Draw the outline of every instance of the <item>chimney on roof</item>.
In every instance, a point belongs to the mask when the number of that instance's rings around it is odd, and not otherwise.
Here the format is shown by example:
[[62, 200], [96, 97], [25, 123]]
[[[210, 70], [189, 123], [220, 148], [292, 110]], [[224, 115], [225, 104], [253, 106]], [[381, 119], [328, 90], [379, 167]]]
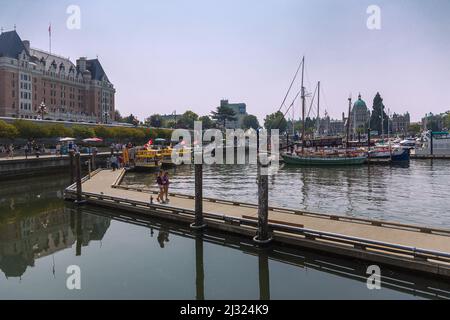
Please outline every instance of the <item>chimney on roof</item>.
[[76, 61], [77, 67], [82, 74], [85, 70], [86, 72], [86, 57], [81, 57]]
[[30, 41], [26, 40], [25, 41], [24, 39], [23, 44], [28, 52], [30, 51]]

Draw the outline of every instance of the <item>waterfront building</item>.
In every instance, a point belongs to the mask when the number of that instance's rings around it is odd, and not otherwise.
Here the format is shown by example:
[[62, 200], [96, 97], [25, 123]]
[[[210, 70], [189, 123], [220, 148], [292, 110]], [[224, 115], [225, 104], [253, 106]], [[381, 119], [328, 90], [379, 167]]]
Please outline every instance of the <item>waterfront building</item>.
[[424, 131], [432, 130], [433, 131], [443, 131], [445, 125], [444, 124], [444, 118], [446, 115], [446, 113], [440, 114], [436, 114], [436, 115], [430, 112], [430, 113], [426, 114], [424, 118], [422, 118], [422, 126]]
[[350, 120], [352, 132], [356, 135], [359, 131], [366, 132], [368, 127], [370, 116], [370, 112], [366, 105], [365, 101], [361, 99], [361, 94], [359, 94], [358, 99], [354, 104], [351, 113], [351, 122]]
[[410, 120], [410, 115], [407, 111], [406, 113], [402, 115], [394, 113], [392, 116], [391, 121], [391, 130], [393, 134], [402, 134], [407, 135], [411, 123]]
[[40, 118], [39, 112], [41, 104], [46, 105], [46, 112], [43, 119], [66, 121], [80, 121], [96, 123], [100, 122], [107, 123], [114, 120], [115, 110], [115, 90], [113, 85], [109, 80], [99, 60], [82, 57], [76, 60], [76, 65], [69, 59], [43, 50], [31, 48], [29, 40], [22, 41], [15, 30], [0, 33], [0, 116], [27, 119], [35, 119]]
[[226, 106], [232, 109], [235, 113], [236, 121], [227, 121], [226, 124], [227, 129], [234, 129], [241, 128], [242, 126], [243, 120], [246, 115], [247, 115], [246, 108], [246, 104], [244, 103], [231, 103], [230, 104], [228, 100], [222, 100], [221, 99], [220, 104], [221, 107]]
[[345, 131], [345, 120], [332, 119], [329, 115], [326, 114], [325, 117], [321, 118], [320, 121], [320, 132], [319, 130], [320, 135], [325, 136], [340, 136], [344, 135]]

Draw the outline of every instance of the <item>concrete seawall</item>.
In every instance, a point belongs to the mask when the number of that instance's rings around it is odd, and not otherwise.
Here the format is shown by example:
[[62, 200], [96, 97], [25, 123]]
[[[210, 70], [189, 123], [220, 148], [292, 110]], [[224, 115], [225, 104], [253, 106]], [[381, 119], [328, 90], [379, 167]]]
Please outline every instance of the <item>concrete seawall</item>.
[[[0, 159], [0, 178], [9, 178], [21, 176], [36, 175], [41, 174], [53, 170], [63, 170], [69, 167], [70, 161], [69, 156], [65, 155], [63, 156], [45, 155], [38, 158], [34, 156], [29, 156], [27, 160], [23, 157], [17, 157], [13, 159], [8, 159], [4, 158]], [[96, 154], [96, 165], [99, 166], [106, 164], [106, 159], [110, 154], [109, 152]], [[86, 160], [91, 159], [91, 155], [85, 154], [81, 155], [83, 166]]]

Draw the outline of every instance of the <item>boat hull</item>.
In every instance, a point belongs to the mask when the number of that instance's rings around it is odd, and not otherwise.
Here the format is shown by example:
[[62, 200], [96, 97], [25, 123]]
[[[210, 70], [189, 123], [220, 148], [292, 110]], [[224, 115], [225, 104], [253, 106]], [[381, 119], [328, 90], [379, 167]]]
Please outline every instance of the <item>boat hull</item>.
[[410, 150], [408, 149], [402, 149], [394, 151], [391, 155], [389, 152], [382, 152], [378, 153], [376, 152], [370, 155], [370, 160], [375, 159], [373, 160], [380, 159], [390, 159], [392, 163], [393, 162], [402, 162], [409, 161], [410, 159]]
[[291, 165], [314, 166], [329, 166], [350, 165], [361, 165], [365, 163], [368, 157], [313, 157], [290, 155], [282, 155], [283, 160], [286, 164]]

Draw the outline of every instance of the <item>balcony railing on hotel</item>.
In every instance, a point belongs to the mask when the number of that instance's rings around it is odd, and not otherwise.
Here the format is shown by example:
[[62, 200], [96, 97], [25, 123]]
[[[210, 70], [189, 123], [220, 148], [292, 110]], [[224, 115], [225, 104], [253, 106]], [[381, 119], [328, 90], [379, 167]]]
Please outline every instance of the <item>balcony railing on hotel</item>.
[[80, 113], [73, 113], [53, 112], [48, 112], [44, 117], [45, 119], [49, 119], [59, 121], [63, 121], [84, 122], [90, 122], [95, 123], [100, 120], [96, 116], [92, 116]]

